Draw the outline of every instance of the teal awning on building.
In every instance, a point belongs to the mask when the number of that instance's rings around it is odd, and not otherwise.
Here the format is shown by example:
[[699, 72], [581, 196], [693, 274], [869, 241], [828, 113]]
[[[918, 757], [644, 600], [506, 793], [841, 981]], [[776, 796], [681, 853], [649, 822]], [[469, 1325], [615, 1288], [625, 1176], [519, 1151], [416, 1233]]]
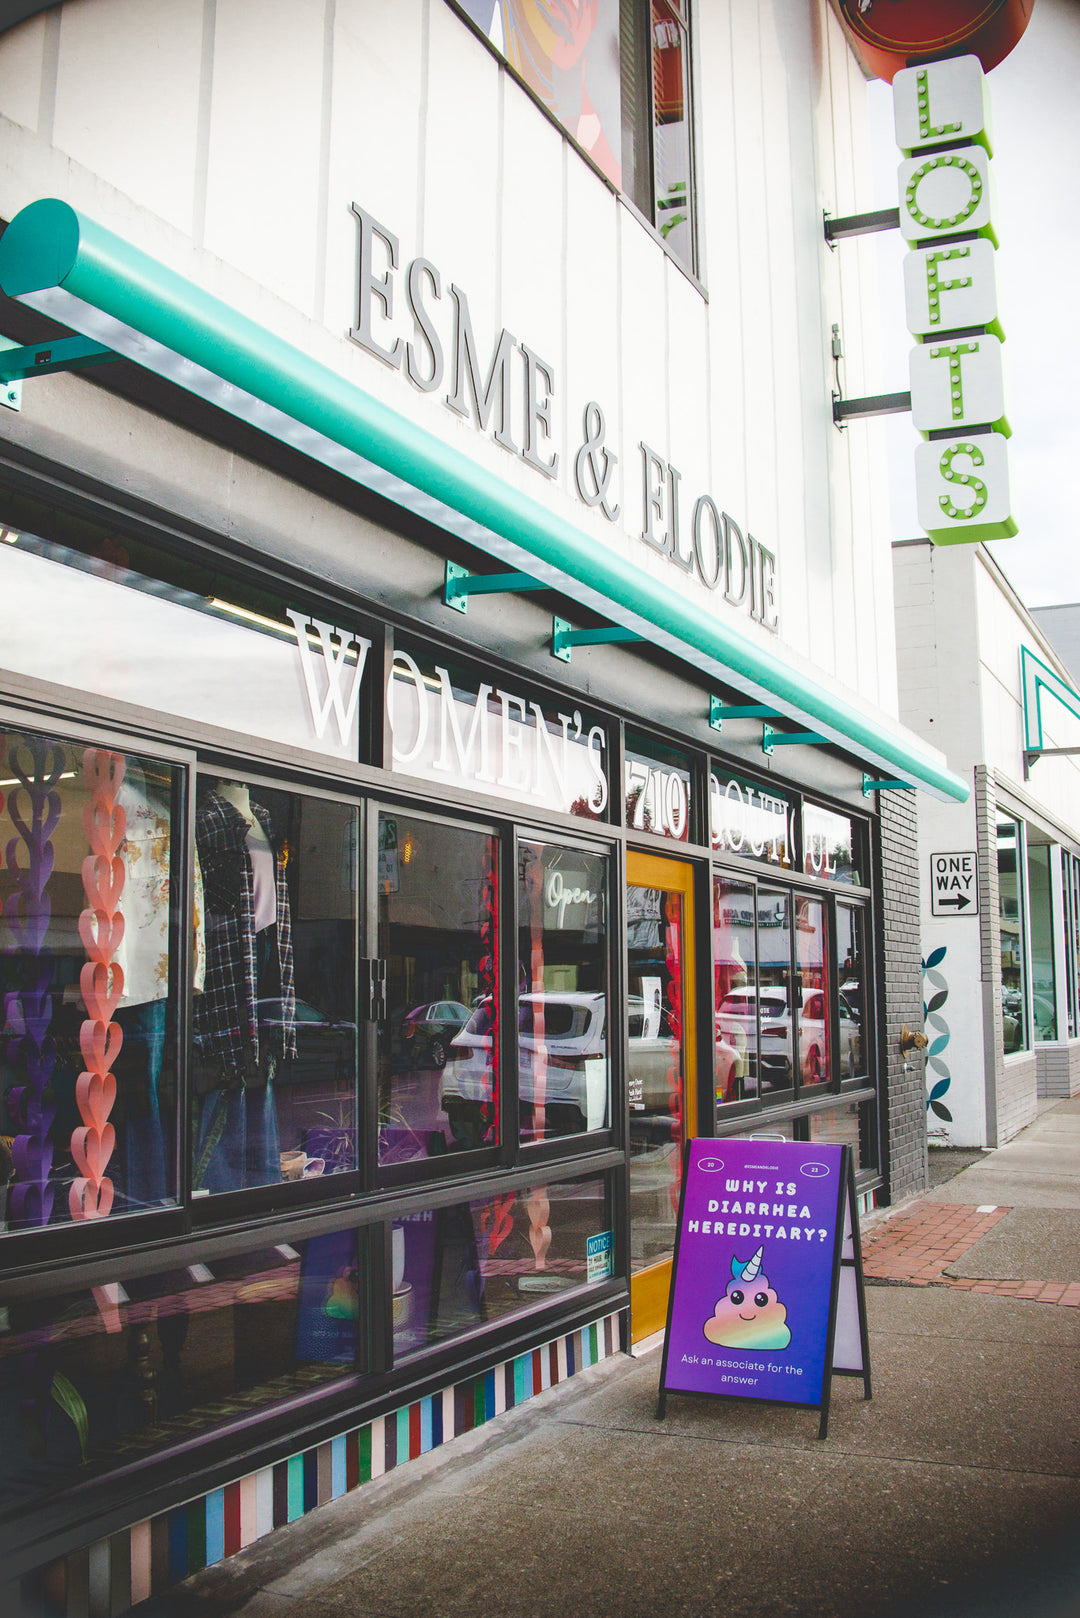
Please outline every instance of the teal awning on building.
[[951, 801], [966, 801], [969, 787], [916, 739], [876, 721], [769, 649], [663, 584], [544, 506], [325, 366], [60, 201], [46, 198], [21, 210], [0, 239], [0, 287], [4, 292], [361, 484], [669, 652], [707, 679], [736, 687], [853, 755], [875, 771]]

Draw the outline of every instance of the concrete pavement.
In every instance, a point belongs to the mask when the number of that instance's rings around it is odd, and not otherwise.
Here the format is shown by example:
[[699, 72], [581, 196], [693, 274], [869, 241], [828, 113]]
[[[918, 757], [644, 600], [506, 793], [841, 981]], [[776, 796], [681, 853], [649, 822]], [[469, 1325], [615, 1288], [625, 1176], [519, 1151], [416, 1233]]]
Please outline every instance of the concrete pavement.
[[660, 1352], [606, 1361], [462, 1439], [331, 1504], [137, 1610], [141, 1618], [477, 1618], [552, 1618], [593, 1612], [605, 1618], [781, 1618], [1072, 1618], [1080, 1612], [1080, 1431], [1075, 1408], [1080, 1328], [1080, 1193], [1080, 1099], [1053, 1105], [1017, 1140], [905, 1207], [872, 1222], [866, 1238], [867, 1272], [903, 1261], [902, 1225], [909, 1220], [908, 1278], [885, 1273], [867, 1287], [874, 1397], [864, 1403], [859, 1381], [835, 1381], [828, 1439], [819, 1443], [815, 1413], [789, 1407], [728, 1404], [669, 1395], [667, 1419], [654, 1420]]

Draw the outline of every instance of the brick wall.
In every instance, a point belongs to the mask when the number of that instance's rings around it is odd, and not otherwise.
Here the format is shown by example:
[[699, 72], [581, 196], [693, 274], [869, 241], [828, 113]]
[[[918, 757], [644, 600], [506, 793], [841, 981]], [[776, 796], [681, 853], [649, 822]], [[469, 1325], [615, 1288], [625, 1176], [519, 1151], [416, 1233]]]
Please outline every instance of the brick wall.
[[1074, 1039], [1066, 1044], [1056, 1044], [1038, 1047], [1036, 1051], [1037, 1071], [1037, 1092], [1039, 1097], [1072, 1097], [1080, 1093], [1080, 1041]]
[[918, 1052], [905, 1059], [899, 1050], [902, 1026], [918, 1031], [923, 1027], [919, 876], [916, 833], [916, 793], [886, 790], [879, 795], [880, 818], [881, 888], [879, 899], [879, 928], [884, 947], [882, 1036], [885, 1089], [882, 1100], [886, 1197], [894, 1203], [927, 1186], [926, 1107], [924, 1059]]

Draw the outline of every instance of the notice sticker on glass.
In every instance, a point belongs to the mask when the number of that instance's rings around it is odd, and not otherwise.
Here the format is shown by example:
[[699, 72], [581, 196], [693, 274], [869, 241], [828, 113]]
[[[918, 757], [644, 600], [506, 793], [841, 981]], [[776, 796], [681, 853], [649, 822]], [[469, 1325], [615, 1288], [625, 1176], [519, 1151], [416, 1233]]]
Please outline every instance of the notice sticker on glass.
[[613, 1233], [611, 1230], [589, 1236], [587, 1240], [587, 1282], [601, 1281], [611, 1276], [613, 1272]]

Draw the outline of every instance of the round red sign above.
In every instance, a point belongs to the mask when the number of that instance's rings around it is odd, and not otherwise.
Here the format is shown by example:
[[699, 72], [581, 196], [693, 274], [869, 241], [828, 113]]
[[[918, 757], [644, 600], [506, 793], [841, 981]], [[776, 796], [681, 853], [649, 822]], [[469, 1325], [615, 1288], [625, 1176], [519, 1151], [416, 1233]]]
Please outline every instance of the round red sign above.
[[904, 67], [945, 56], [972, 54], [980, 58], [984, 71], [989, 71], [1006, 57], [1020, 40], [1029, 22], [1034, 0], [838, 0], [841, 18], [858, 57], [868, 72], [891, 83], [895, 73]]

